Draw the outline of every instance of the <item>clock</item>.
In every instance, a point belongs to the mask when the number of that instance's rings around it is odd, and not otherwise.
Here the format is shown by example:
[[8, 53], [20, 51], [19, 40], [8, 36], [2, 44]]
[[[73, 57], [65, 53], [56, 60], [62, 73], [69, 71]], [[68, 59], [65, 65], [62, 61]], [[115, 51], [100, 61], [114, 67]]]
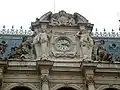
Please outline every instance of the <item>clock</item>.
[[56, 49], [62, 51], [69, 51], [71, 46], [71, 41], [69, 39], [65, 38], [60, 38], [56, 40], [55, 45]]

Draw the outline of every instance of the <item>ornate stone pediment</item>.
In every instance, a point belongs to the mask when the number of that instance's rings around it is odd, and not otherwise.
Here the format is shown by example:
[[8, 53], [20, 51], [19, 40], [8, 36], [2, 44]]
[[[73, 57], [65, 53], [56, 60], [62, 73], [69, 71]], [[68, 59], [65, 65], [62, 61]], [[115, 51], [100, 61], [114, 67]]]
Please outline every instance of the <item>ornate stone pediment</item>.
[[[36, 51], [36, 60], [46, 60], [50, 58], [62, 58], [60, 57], [69, 58], [74, 58], [83, 57], [83, 52], [85, 57], [84, 59], [88, 59], [88, 55], [89, 55], [89, 59], [91, 59], [91, 54], [90, 54], [92, 50], [91, 44], [89, 43], [91, 39], [89, 35], [93, 27], [93, 24], [90, 23], [89, 24], [87, 19], [81, 15], [77, 13], [71, 14], [65, 12], [65, 11], [61, 11], [57, 13], [55, 13], [49, 12], [45, 14], [40, 18], [39, 19], [37, 18], [35, 22], [31, 23], [32, 30], [34, 31], [33, 43]], [[84, 44], [84, 45], [81, 44], [85, 43]], [[77, 35], [78, 34], [80, 35]]]
[[39, 20], [37, 17], [35, 22], [32, 22], [32, 26], [35, 26], [42, 22], [46, 22], [50, 24], [48, 25], [57, 26], [62, 26], [60, 25], [67, 26], [74, 26], [80, 23], [88, 23], [88, 20], [84, 17], [81, 15], [77, 13], [72, 14], [74, 15], [65, 12], [65, 10], [64, 12], [63, 10], [59, 12], [54, 14], [50, 11], [42, 16], [41, 17]]

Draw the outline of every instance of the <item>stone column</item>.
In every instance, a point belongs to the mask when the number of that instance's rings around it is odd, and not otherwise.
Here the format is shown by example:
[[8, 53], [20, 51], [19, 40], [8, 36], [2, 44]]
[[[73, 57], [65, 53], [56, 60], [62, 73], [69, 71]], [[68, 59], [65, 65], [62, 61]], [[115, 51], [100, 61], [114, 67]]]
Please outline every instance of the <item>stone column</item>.
[[94, 83], [95, 83], [94, 80], [94, 71], [96, 67], [97, 64], [93, 62], [94, 63], [83, 63], [82, 66], [83, 72], [85, 76], [85, 82], [88, 89], [89, 90], [95, 90]]
[[49, 73], [52, 67], [54, 62], [53, 61], [45, 60], [39, 60], [41, 61], [37, 61], [38, 70], [40, 71], [41, 75], [41, 86], [42, 90], [50, 90], [49, 87]]

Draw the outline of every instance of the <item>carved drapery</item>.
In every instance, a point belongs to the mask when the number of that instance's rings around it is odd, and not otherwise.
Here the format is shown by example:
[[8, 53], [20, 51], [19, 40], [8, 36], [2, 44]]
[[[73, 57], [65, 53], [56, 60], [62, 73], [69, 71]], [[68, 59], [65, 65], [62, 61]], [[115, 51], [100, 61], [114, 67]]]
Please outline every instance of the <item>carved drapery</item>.
[[76, 35], [77, 36], [79, 40], [79, 44], [82, 49], [83, 56], [83, 60], [86, 61], [92, 61], [92, 53], [93, 47], [94, 43], [93, 45], [93, 40], [90, 35], [93, 25], [94, 24], [86, 23], [79, 23], [79, 30]]
[[36, 59], [39, 60], [47, 60], [49, 55], [48, 54], [48, 43], [49, 39], [48, 41], [49, 37], [47, 33], [47, 23], [41, 23], [41, 27], [38, 28], [38, 31], [36, 30], [37, 31], [35, 36], [33, 40], [33, 43], [35, 47], [36, 53]]

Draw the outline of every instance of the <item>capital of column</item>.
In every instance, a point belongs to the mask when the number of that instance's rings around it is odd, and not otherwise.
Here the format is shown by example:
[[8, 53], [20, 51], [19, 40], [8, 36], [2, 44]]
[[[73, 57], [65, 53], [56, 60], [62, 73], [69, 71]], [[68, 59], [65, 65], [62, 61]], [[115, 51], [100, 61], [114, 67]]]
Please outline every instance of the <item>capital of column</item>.
[[79, 24], [79, 28], [80, 30], [84, 29], [91, 30], [92, 31], [94, 24], [88, 23], [79, 23], [78, 26]]
[[37, 69], [41, 74], [42, 75], [49, 75], [49, 73], [54, 63], [53, 61], [47, 60], [41, 60], [37, 61]]

